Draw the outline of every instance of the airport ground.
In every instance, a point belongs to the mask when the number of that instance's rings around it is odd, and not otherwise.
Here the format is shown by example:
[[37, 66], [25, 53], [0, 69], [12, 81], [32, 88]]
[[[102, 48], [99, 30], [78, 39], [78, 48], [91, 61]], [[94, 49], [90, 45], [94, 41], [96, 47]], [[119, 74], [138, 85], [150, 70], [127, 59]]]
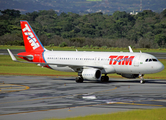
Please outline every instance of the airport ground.
[[102, 83], [97, 81], [89, 81], [87, 80], [83, 83], [76, 83], [74, 77], [54, 77], [32, 76], [0, 76], [0, 120], [16, 120], [20, 119], [29, 120], [40, 120], [46, 118], [62, 118], [88, 115], [95, 114], [112, 113], [121, 111], [125, 111], [139, 109], [144, 109], [159, 108], [166, 107], [166, 80], [147, 79], [145, 84], [140, 84], [139, 79], [135, 80], [110, 78], [110, 82], [106, 83]]
[[[82, 116], [94, 114], [113, 113], [121, 111], [125, 111], [141, 109], [146, 109], [159, 108], [166, 107], [166, 79], [162, 77], [165, 73], [161, 71], [161, 75], [157, 75], [158, 77], [146, 78], [146, 84], [140, 84], [138, 79], [133, 79], [133, 80], [110, 77], [110, 81], [107, 83], [103, 83], [96, 81], [89, 81], [87, 80], [83, 83], [75, 83], [75, 77], [49, 76], [25, 76], [26, 74], [23, 76], [13, 76], [5, 74], [0, 76], [0, 120], [16, 120], [20, 119], [29, 120], [41, 120], [47, 118], [64, 118], [69, 117]], [[157, 58], [165, 60], [166, 56], [166, 53], [153, 53]], [[14, 62], [9, 62], [7, 58], [8, 65], [5, 67], [16, 67], [17, 65], [13, 65]], [[22, 50], [13, 50], [14, 54], [16, 54]], [[5, 52], [6, 55], [7, 50], [0, 50], [0, 54]], [[22, 67], [29, 68], [26, 66], [22, 65]], [[3, 64], [1, 68], [5, 68]], [[49, 71], [49, 69], [46, 70]]]

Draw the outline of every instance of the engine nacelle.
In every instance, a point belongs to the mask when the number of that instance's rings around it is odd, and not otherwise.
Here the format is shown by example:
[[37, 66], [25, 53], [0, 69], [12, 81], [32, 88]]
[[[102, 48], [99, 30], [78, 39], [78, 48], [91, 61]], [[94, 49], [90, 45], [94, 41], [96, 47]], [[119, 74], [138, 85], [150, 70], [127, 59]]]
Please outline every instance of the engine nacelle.
[[99, 69], [91, 68], [86, 68], [88, 69], [83, 69], [82, 76], [84, 79], [93, 80], [100, 80], [101, 78], [101, 71]]
[[127, 78], [131, 79], [134, 78], [138, 78], [139, 76], [139, 74], [121, 74], [121, 76]]

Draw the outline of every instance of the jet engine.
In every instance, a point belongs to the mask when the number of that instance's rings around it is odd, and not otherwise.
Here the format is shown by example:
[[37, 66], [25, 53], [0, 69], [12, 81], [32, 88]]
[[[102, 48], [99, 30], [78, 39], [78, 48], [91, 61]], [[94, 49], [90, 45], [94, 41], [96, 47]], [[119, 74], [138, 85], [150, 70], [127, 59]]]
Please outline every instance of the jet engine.
[[83, 69], [82, 73], [82, 77], [85, 79], [92, 80], [100, 80], [101, 76], [101, 71], [99, 69], [91, 68], [85, 68], [87, 69]]
[[134, 78], [138, 78], [139, 76], [139, 74], [120, 74], [121, 76], [127, 78], [131, 79]]

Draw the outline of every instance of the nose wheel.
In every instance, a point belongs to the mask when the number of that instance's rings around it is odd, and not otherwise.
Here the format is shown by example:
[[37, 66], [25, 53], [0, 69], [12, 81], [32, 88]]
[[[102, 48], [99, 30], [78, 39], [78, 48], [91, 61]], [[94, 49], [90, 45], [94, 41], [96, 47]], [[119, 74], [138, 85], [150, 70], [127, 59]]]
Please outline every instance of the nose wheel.
[[141, 80], [140, 81], [141, 84], [145, 83], [145, 81], [143, 77], [145, 75], [141, 74], [140, 77]]
[[146, 82], [144, 80], [140, 80], [141, 85], [142, 84]]

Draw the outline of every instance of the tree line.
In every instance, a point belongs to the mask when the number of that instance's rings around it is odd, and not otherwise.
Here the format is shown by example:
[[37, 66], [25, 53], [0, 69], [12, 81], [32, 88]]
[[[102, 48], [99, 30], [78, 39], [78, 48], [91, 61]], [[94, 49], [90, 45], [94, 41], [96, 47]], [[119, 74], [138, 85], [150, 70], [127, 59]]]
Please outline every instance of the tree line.
[[130, 45], [134, 47], [145, 48], [161, 48], [166, 47], [166, 10], [164, 10], [160, 13], [156, 13], [150, 10], [145, 10], [140, 12], [136, 15], [131, 15], [123, 11], [116, 11], [111, 15], [106, 15], [100, 12], [98, 13], [93, 13], [84, 15], [80, 15], [75, 13], [63, 13], [59, 14], [52, 10], [45, 10], [35, 11], [31, 13], [21, 14], [19, 10], [8, 9], [1, 12], [0, 17], [0, 45], [24, 45], [22, 35], [20, 24], [20, 20], [27, 20], [31, 25], [37, 35], [41, 41], [45, 46], [58, 46], [65, 47], [63, 46], [88, 47], [126, 47]]

